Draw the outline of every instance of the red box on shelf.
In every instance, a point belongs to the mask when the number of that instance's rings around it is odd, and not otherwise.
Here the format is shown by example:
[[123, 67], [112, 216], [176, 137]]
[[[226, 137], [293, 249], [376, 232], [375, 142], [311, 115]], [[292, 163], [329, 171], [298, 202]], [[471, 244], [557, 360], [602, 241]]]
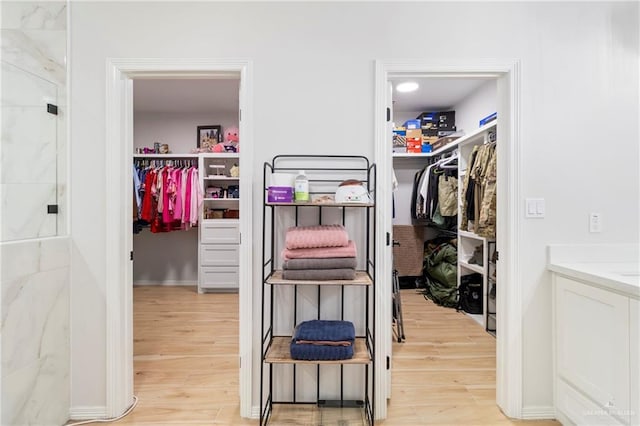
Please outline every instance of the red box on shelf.
[[407, 144], [407, 152], [410, 153], [418, 153], [422, 152], [422, 138], [406, 138]]

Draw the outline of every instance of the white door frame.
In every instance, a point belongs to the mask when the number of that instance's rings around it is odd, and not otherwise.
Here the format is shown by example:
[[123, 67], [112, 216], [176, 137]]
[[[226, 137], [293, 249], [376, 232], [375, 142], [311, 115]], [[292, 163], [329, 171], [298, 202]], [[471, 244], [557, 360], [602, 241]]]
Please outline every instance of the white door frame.
[[[230, 74], [240, 77], [240, 93], [239, 102], [241, 114], [239, 129], [242, 139], [242, 153], [240, 157], [240, 185], [244, 188], [251, 188], [253, 179], [252, 80], [252, 62], [245, 59], [176, 59], [108, 58], [106, 66], [106, 134], [105, 160], [106, 172], [106, 260], [106, 412], [108, 417], [114, 417], [123, 413], [133, 402], [133, 337], [132, 264], [129, 253], [132, 249], [131, 212], [133, 133], [132, 109], [133, 95], [133, 78], [214, 78]], [[244, 417], [251, 417], [252, 359], [251, 351], [252, 325], [252, 243], [252, 190], [241, 191], [239, 205], [241, 211], [240, 222], [241, 237], [239, 267], [239, 347], [240, 363], [239, 380], [240, 414]]]
[[376, 301], [376, 379], [376, 418], [386, 418], [387, 399], [390, 395], [390, 372], [386, 371], [386, 357], [390, 357], [392, 352], [392, 319], [391, 296], [392, 254], [391, 247], [386, 245], [385, 236], [392, 231], [391, 204], [392, 157], [386, 117], [388, 82], [390, 76], [413, 75], [424, 77], [447, 77], [496, 76], [498, 80], [498, 139], [509, 143], [497, 143], [498, 160], [497, 203], [498, 211], [497, 248], [501, 254], [497, 267], [497, 274], [505, 285], [500, 286], [496, 301], [500, 314], [497, 318], [496, 356], [497, 360], [496, 383], [496, 403], [508, 417], [522, 418], [522, 396], [523, 356], [522, 327], [523, 319], [520, 258], [521, 212], [520, 96], [521, 88], [519, 60], [484, 60], [461, 61], [442, 60], [376, 60], [375, 95], [375, 158], [378, 168], [380, 190], [377, 197], [377, 213], [378, 217], [376, 234], [378, 250], [376, 258], [378, 285]]

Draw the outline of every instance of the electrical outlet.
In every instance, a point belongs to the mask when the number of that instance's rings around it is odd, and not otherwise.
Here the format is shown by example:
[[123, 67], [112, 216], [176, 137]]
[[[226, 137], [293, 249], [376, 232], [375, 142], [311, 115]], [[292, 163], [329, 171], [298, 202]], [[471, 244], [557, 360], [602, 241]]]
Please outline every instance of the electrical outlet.
[[589, 218], [589, 232], [592, 233], [598, 233], [602, 232], [602, 215], [599, 213], [590, 213]]

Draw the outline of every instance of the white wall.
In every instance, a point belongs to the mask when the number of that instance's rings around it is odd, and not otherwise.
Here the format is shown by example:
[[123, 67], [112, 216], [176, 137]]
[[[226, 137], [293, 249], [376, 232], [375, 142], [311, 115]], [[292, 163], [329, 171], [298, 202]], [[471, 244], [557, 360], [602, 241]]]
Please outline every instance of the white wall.
[[[148, 228], [133, 237], [134, 256], [133, 279], [134, 284], [151, 284], [196, 285], [198, 278], [197, 261], [198, 257], [198, 229], [153, 234]], [[203, 113], [134, 112], [134, 148], [143, 147], [153, 147], [154, 142], [167, 143], [172, 153], [188, 153], [197, 146], [196, 131], [198, 125], [221, 125], [225, 135], [227, 129], [233, 127], [238, 128], [238, 113], [228, 112]]]
[[208, 125], [222, 125], [223, 134], [226, 134], [226, 129], [233, 127], [238, 128], [238, 112], [219, 113], [169, 113], [147, 112], [135, 112], [134, 117], [134, 148], [145, 147], [153, 147], [154, 142], [167, 143], [172, 153], [188, 153], [197, 146], [197, 126]]
[[[522, 64], [521, 135], [523, 162], [521, 168], [523, 196], [546, 198], [546, 219], [525, 220], [520, 231], [522, 282], [509, 284], [523, 287], [524, 407], [527, 412], [552, 405], [550, 314], [550, 278], [545, 268], [545, 245], [555, 242], [589, 243], [638, 241], [638, 5], [629, 3], [414, 3], [191, 3], [92, 3], [72, 3], [72, 120], [73, 186], [73, 257], [74, 328], [73, 341], [74, 370], [72, 403], [75, 407], [105, 404], [104, 215], [98, 207], [87, 216], [86, 205], [100, 206], [104, 201], [104, 163], [100, 161], [104, 146], [105, 57], [247, 57], [254, 63], [255, 168], [278, 153], [334, 153], [374, 155], [374, 59], [426, 57], [414, 42], [427, 36], [438, 37], [440, 59], [517, 58]], [[451, 31], [451, 20], [430, 19], [427, 31], [421, 26], [404, 26], [401, 31], [392, 16], [447, 16], [455, 19], [457, 31]], [[586, 217], [589, 210], [602, 213], [604, 228], [601, 234], [588, 234]], [[254, 207], [258, 212], [261, 201], [259, 172], [254, 183]], [[254, 220], [254, 235], [261, 235], [261, 217], [257, 214]], [[255, 257], [254, 284], [259, 282], [259, 256]], [[259, 313], [258, 284], [253, 309]], [[254, 240], [254, 253], [260, 253], [261, 242]], [[255, 361], [259, 353], [256, 335]], [[610, 127], [595, 123], [617, 123]]]
[[479, 127], [479, 121], [492, 113], [497, 111], [497, 85], [496, 80], [490, 80], [483, 84], [457, 104], [453, 108], [456, 112], [456, 126], [458, 131], [464, 131], [467, 135]]

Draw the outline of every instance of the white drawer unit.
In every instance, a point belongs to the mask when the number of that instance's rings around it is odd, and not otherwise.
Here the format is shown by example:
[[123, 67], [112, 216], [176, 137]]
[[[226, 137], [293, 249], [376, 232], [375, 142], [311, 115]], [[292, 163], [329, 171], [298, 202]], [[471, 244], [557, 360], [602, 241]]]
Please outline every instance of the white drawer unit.
[[204, 220], [200, 230], [200, 244], [240, 244], [239, 223], [237, 220], [222, 219], [220, 220]]
[[240, 244], [239, 221], [235, 219], [212, 219], [203, 221], [200, 230], [199, 257], [199, 291], [214, 290], [236, 290], [239, 285], [239, 254]]
[[200, 264], [203, 266], [239, 266], [239, 246], [230, 244], [200, 244]]
[[203, 289], [232, 289], [238, 287], [239, 273], [239, 268], [230, 266], [223, 266], [219, 267], [200, 267], [200, 287]]

